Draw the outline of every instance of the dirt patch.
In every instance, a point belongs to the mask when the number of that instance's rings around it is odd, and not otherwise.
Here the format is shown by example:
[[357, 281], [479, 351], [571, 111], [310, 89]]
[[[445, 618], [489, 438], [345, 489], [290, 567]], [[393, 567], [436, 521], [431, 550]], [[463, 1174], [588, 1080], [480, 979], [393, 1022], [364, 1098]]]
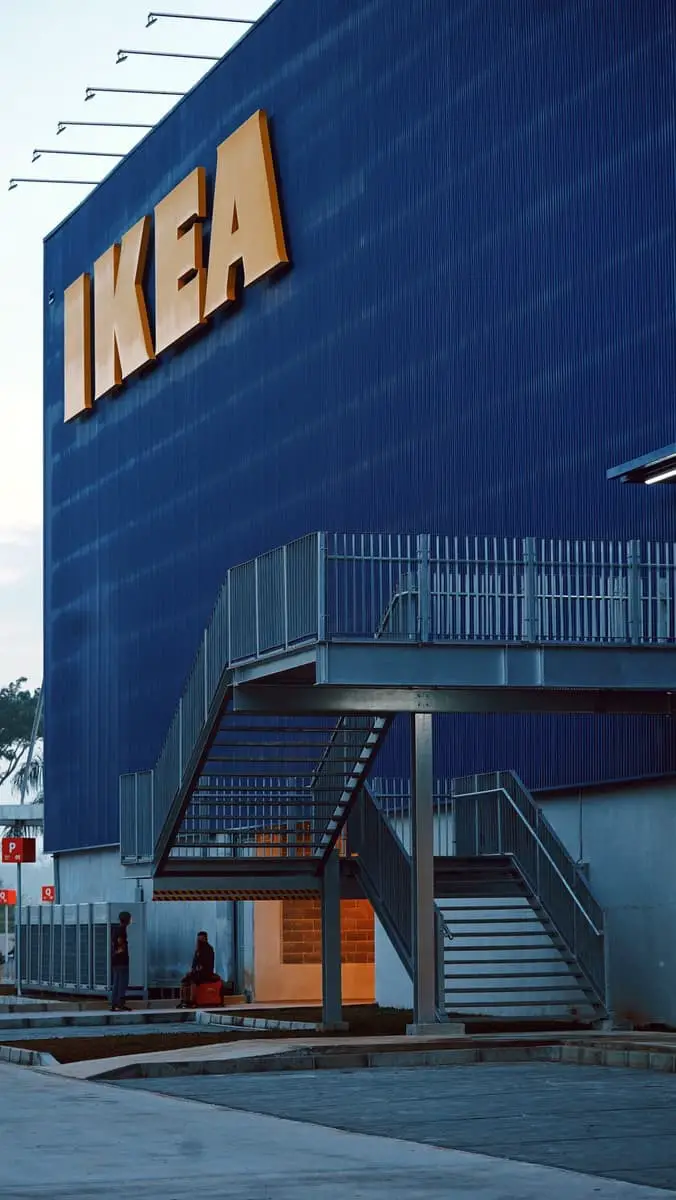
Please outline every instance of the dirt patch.
[[[5, 1044], [52, 1055], [58, 1062], [63, 1064], [128, 1055], [135, 1055], [188, 1048], [197, 1046], [219, 1044], [243, 1040], [243, 1034], [223, 1033], [189, 1032], [182, 1033], [111, 1035], [97, 1037], [47, 1038], [36, 1040], [18, 1040]], [[247, 1035], [255, 1040], [276, 1039], [290, 1035], [269, 1031], [246, 1031]]]
[[[349, 1036], [367, 1037], [372, 1036], [397, 1036], [405, 1034], [407, 1024], [412, 1023], [412, 1011], [374, 1005], [345, 1005], [343, 1009], [343, 1020], [349, 1024]], [[245, 1017], [262, 1017], [281, 1020], [309, 1022], [322, 1024], [322, 1006], [300, 1006], [296, 1008], [260, 1009], [254, 1004], [246, 1006]]]
[[[343, 1021], [350, 1023], [348, 1036], [369, 1037], [400, 1036], [406, 1034], [406, 1027], [413, 1022], [413, 1011], [369, 1005], [345, 1005], [343, 1009]], [[466, 1014], [449, 1014], [449, 1020], [465, 1023], [467, 1032], [473, 1034], [512, 1033], [517, 1035], [524, 1032], [542, 1033], [568, 1031], [573, 1027], [579, 1031], [593, 1028], [591, 1024], [566, 1020], [506, 1019], [502, 1018], [478, 1017]], [[244, 1015], [322, 1023], [322, 1011], [320, 1006], [300, 1006], [296, 1008], [260, 1009], [254, 1004], [247, 1007]], [[438, 1032], [444, 1033], [441, 1024]]]

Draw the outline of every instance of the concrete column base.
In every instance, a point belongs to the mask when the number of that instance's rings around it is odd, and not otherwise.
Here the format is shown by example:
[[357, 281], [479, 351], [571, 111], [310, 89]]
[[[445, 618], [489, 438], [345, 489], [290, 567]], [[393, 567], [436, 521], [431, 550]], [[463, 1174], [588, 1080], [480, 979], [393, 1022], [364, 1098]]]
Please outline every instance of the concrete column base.
[[629, 1020], [624, 1018], [617, 1018], [610, 1016], [596, 1023], [594, 1027], [604, 1033], [609, 1033], [623, 1031], [633, 1031], [634, 1027], [633, 1023]]
[[460, 1037], [465, 1035], [465, 1024], [458, 1022], [434, 1022], [436, 1023], [413, 1024], [407, 1025], [406, 1030], [407, 1036], [428, 1037]]

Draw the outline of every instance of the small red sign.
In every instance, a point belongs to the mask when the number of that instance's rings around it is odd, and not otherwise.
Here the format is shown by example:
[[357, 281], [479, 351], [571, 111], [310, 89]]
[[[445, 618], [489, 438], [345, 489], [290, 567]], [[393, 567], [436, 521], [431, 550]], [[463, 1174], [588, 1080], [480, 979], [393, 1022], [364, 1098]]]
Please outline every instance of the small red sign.
[[41, 892], [43, 903], [53, 903], [55, 900], [55, 889], [53, 885], [42, 886]]
[[17, 894], [16, 890], [4, 889], [0, 889], [0, 906], [5, 905], [11, 906], [16, 905], [17, 899]]
[[2, 839], [2, 863], [36, 863], [36, 838], [18, 837], [14, 838], [8, 837]]

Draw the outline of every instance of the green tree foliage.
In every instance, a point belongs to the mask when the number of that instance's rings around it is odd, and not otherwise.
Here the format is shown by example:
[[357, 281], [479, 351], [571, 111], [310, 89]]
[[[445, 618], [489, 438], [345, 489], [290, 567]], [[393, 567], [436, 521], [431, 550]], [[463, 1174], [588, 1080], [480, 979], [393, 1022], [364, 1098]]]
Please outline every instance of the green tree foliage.
[[39, 694], [37, 690], [33, 692], [23, 686], [26, 682], [26, 678], [20, 678], [0, 689], [0, 785], [13, 775], [25, 756], [30, 740]]

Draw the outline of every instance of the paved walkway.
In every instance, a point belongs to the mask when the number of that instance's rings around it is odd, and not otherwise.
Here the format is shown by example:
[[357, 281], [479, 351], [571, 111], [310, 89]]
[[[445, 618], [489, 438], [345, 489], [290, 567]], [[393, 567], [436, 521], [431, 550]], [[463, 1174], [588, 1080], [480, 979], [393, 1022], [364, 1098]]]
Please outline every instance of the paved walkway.
[[170, 1095], [368, 1134], [386, 1136], [571, 1169], [600, 1177], [676, 1189], [676, 1077], [650, 1072], [537, 1063], [353, 1071], [222, 1076], [126, 1081], [125, 1088], [145, 1088]]
[[[12, 1101], [3, 1105], [3, 1137], [7, 1149], [0, 1178], [0, 1196], [9, 1200], [119, 1200], [119, 1196], [138, 1196], [145, 1200], [182, 1200], [187, 1195], [216, 1200], [228, 1195], [244, 1200], [433, 1200], [451, 1195], [454, 1200], [631, 1200], [663, 1200], [676, 1194], [513, 1162], [387, 1138], [372, 1137], [216, 1107], [134, 1089], [78, 1081], [16, 1067], [0, 1067], [0, 1092]], [[317, 1085], [335, 1084], [338, 1077], [333, 1072], [329, 1078], [312, 1077]], [[400, 1121], [408, 1104], [404, 1094], [398, 1105]], [[457, 1068], [445, 1073], [459, 1080]]]

